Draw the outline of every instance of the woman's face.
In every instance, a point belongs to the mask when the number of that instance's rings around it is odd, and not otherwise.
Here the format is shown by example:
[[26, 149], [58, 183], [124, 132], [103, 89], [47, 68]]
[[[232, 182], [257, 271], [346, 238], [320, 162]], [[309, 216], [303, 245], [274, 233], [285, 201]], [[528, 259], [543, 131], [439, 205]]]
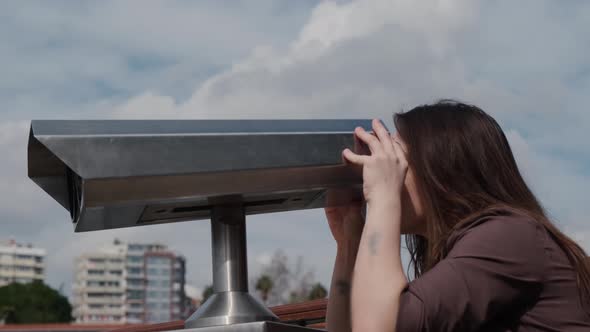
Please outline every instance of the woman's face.
[[[404, 234], [416, 234], [426, 236], [426, 224], [424, 219], [423, 206], [417, 190], [415, 175], [411, 164], [409, 164], [402, 192], [401, 201], [402, 199], [402, 210], [401, 233]], [[398, 141], [407, 155], [407, 147], [397, 133], [393, 135], [394, 139]]]

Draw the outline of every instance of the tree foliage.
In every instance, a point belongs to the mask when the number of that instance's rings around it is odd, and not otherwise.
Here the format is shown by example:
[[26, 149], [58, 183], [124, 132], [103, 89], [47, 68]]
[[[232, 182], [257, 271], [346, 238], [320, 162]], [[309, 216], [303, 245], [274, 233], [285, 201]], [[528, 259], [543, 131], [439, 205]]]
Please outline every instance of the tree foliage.
[[269, 263], [261, 267], [260, 277], [256, 278], [254, 287], [258, 289], [258, 283], [264, 275], [272, 281], [272, 286], [266, 295], [260, 291], [262, 299], [267, 305], [271, 306], [283, 304], [300, 302], [308, 300], [310, 290], [313, 284], [314, 274], [314, 270], [306, 266], [302, 257], [297, 257], [294, 263], [282, 250], [276, 250]]
[[212, 285], [207, 285], [209, 286], [206, 286], [202, 293], [202, 297], [201, 304], [205, 302], [208, 298], [214, 294], [214, 289]]
[[308, 297], [309, 300], [322, 299], [326, 297], [327, 295], [327, 291], [325, 287], [320, 283], [317, 283], [313, 285]]
[[261, 297], [264, 303], [266, 303], [268, 299], [268, 296], [274, 285], [271, 277], [267, 275], [261, 275], [259, 279], [257, 280], [256, 285], [256, 290], [257, 290], [261, 293]]
[[0, 287], [0, 320], [4, 319], [5, 323], [11, 323], [15, 324], [24, 323], [46, 323], [71, 322], [72, 318], [71, 314], [72, 308], [67, 298], [63, 296], [58, 292], [40, 281], [33, 281], [35, 282], [25, 284], [15, 283]]

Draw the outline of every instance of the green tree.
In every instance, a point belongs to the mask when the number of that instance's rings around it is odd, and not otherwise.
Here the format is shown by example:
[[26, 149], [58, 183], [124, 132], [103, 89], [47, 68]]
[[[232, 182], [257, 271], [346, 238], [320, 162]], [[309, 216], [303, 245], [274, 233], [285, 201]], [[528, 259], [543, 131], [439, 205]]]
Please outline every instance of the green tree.
[[71, 314], [72, 308], [68, 300], [58, 292], [40, 281], [33, 281], [35, 282], [25, 284], [15, 283], [0, 287], [0, 321], [3, 317], [6, 323], [46, 323], [71, 322], [72, 318]]
[[317, 284], [313, 285], [308, 297], [309, 300], [322, 299], [326, 297], [327, 295], [327, 291], [325, 287], [320, 283], [315, 283]]
[[291, 291], [289, 294], [289, 302], [290, 304], [303, 302], [305, 300], [301, 299], [301, 298], [300, 294], [296, 291]]
[[[273, 255], [270, 262], [262, 265], [259, 276], [268, 276], [272, 282], [272, 287], [268, 294], [268, 298], [265, 304], [271, 306], [306, 301], [308, 297], [311, 286], [314, 282], [314, 276], [313, 269], [309, 268], [304, 262], [303, 257], [299, 256], [294, 260], [286, 255], [283, 250], [278, 249]], [[260, 277], [252, 279], [251, 287], [256, 289], [256, 283]]]
[[202, 297], [201, 304], [203, 304], [208, 298], [214, 294], [214, 290], [212, 285], [208, 285], [210, 286], [206, 286], [202, 293]]
[[268, 299], [268, 296], [274, 285], [272, 279], [267, 275], [262, 275], [257, 281], [256, 286], [256, 290], [257, 290], [261, 293], [261, 297], [265, 305]]

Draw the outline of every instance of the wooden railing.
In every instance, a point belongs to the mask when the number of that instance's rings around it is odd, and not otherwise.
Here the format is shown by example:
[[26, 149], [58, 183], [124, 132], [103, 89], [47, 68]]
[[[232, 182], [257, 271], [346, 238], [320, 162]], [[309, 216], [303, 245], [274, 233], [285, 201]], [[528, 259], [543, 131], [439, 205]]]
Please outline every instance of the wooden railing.
[[279, 318], [282, 321], [296, 324], [298, 325], [319, 328], [324, 328], [325, 326], [327, 299], [319, 299], [321, 300], [316, 300], [293, 304], [283, 305], [270, 308]]

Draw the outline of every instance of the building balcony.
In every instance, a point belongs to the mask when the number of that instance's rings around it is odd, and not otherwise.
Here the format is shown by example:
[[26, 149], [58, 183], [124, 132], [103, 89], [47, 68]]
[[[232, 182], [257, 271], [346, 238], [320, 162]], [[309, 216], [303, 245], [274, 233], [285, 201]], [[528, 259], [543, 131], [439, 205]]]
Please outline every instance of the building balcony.
[[131, 298], [127, 297], [125, 300], [126, 303], [144, 303], [144, 299], [143, 297], [141, 298]]
[[125, 307], [125, 311], [129, 313], [143, 313], [145, 309], [144, 308], [143, 306], [139, 307], [133, 307], [128, 305]]
[[81, 281], [120, 281], [124, 279], [121, 275], [107, 274], [101, 275], [97, 274], [77, 273], [75, 276], [76, 280]]
[[126, 284], [126, 289], [135, 290], [142, 290], [146, 287], [142, 284], [128, 284], [130, 283]]
[[126, 274], [126, 278], [133, 279], [142, 279], [144, 278], [144, 274], [143, 272], [135, 273], [131, 273], [127, 272]]
[[33, 279], [43, 279], [43, 274], [35, 273], [36, 272], [32, 270], [30, 271], [19, 271], [13, 270], [12, 272], [7, 275], [10, 276], [14, 278]]
[[136, 262], [138, 261], [127, 261], [126, 264], [126, 266], [131, 267], [142, 267], [144, 266], [144, 262], [142, 261]]
[[123, 316], [125, 312], [124, 312], [123, 308], [91, 308], [86, 306], [82, 306], [82, 307], [75, 308], [74, 311], [79, 315], [77, 316], [86, 315], [114, 315]]
[[119, 286], [79, 286], [78, 288], [79, 290], [91, 293], [113, 293], [115, 294], [124, 293], [125, 289], [123, 287]]
[[93, 263], [86, 261], [81, 261], [76, 264], [76, 267], [78, 271], [82, 271], [90, 269], [97, 270], [123, 270], [125, 266], [124, 262], [118, 263], [113, 263], [109, 262], [101, 263]]
[[125, 288], [124, 288], [120, 286], [116, 287], [106, 286], [91, 286], [86, 288], [88, 292], [100, 292], [110, 294], [122, 294], [125, 292]]
[[22, 266], [40, 268], [44, 268], [44, 264], [43, 262], [39, 262], [31, 259], [14, 259], [12, 263], [12, 265], [17, 266]]
[[74, 304], [121, 304], [125, 303], [122, 297], [118, 298], [114, 297], [87, 297], [83, 299], [79, 298], [78, 300], [74, 301], [73, 300]]

